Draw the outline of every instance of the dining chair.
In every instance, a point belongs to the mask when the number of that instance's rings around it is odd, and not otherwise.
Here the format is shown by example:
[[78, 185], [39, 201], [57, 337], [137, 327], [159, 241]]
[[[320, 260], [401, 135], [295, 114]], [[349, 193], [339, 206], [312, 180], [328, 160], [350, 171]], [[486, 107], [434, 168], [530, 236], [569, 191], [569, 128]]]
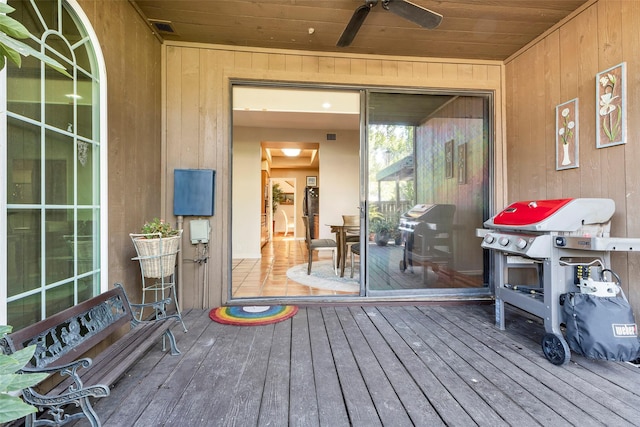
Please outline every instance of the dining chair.
[[360, 215], [342, 215], [343, 220], [344, 232], [344, 237], [342, 240], [342, 244], [341, 253], [342, 253], [346, 256], [350, 248], [355, 244], [360, 242]]
[[309, 220], [307, 216], [302, 217], [305, 228], [305, 241], [308, 252], [308, 270], [307, 275], [311, 274], [312, 265], [313, 251], [328, 250], [332, 250], [333, 271], [337, 273], [337, 244], [335, 240], [331, 239], [312, 239], [309, 226]]
[[360, 244], [359, 242], [350, 246], [351, 258], [351, 268], [350, 277], [353, 278], [354, 276], [354, 255], [358, 255], [359, 258], [360, 256]]
[[285, 228], [284, 237], [286, 237], [289, 231], [290, 230], [291, 230], [295, 237], [295, 222], [293, 222], [289, 223], [289, 219], [285, 210], [283, 208], [281, 211], [284, 218], [285, 224]]

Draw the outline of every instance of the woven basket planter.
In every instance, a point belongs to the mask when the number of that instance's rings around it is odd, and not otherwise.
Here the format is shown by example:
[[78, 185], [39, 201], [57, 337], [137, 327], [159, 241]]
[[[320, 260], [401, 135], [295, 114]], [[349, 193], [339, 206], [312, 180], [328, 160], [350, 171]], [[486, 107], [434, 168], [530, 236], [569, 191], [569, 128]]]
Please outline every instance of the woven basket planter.
[[176, 262], [176, 258], [179, 248], [181, 236], [176, 236], [159, 239], [136, 238], [134, 241], [140, 258], [139, 261], [145, 278], [161, 278], [173, 275]]

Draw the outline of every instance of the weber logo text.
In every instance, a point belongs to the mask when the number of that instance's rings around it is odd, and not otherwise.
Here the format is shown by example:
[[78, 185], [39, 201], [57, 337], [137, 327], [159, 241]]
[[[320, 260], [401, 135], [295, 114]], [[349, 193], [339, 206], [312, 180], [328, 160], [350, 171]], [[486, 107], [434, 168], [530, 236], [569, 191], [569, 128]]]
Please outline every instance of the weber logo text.
[[614, 336], [623, 338], [626, 337], [637, 337], [637, 324], [612, 324]]

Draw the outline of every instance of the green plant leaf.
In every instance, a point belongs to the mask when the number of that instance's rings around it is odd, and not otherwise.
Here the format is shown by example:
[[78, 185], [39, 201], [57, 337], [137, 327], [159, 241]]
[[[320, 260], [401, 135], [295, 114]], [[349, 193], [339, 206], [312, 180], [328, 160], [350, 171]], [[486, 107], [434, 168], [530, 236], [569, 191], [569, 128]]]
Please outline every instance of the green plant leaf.
[[24, 373], [22, 374], [16, 374], [0, 375], [0, 392], [18, 391], [35, 385], [45, 380], [49, 375], [45, 373]]
[[6, 325], [0, 325], [0, 336], [11, 333], [12, 329], [13, 330], [12, 326]]
[[16, 10], [14, 8], [5, 3], [0, 3], [0, 13], [6, 14], [11, 13]]
[[16, 397], [4, 394], [0, 394], [0, 423], [3, 423], [21, 418], [31, 413], [37, 412], [36, 408], [25, 403], [18, 397]]
[[0, 355], [0, 375], [5, 374], [11, 374], [23, 368], [32, 358], [36, 348], [35, 345], [32, 345], [9, 355]]
[[3, 44], [0, 44], [0, 55], [4, 62], [5, 58], [7, 58], [13, 62], [16, 66], [21, 67], [21, 59], [22, 59], [20, 54], [14, 50], [6, 48]]
[[45, 55], [26, 44], [17, 40], [13, 39], [5, 34], [0, 33], [0, 44], [4, 45], [6, 49], [11, 49], [26, 57], [29, 56], [33, 56], [59, 72], [72, 79], [72, 76], [67, 72], [65, 67], [57, 61]]
[[5, 15], [0, 14], [0, 31], [1, 31], [11, 37], [19, 39], [23, 39], [28, 38], [30, 34], [26, 27], [22, 24], [14, 19]]
[[4, 375], [13, 374], [17, 371], [21, 369], [24, 365], [10, 355], [0, 355], [0, 376]]

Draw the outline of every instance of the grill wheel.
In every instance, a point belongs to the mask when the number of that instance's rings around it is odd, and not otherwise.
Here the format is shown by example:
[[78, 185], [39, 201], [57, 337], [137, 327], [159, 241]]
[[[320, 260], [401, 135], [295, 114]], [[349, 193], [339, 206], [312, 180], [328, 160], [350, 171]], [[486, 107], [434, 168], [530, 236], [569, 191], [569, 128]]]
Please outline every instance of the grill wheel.
[[552, 333], [547, 333], [543, 336], [542, 343], [542, 349], [545, 356], [553, 365], [564, 365], [568, 363], [571, 355], [568, 344], [564, 338]]

